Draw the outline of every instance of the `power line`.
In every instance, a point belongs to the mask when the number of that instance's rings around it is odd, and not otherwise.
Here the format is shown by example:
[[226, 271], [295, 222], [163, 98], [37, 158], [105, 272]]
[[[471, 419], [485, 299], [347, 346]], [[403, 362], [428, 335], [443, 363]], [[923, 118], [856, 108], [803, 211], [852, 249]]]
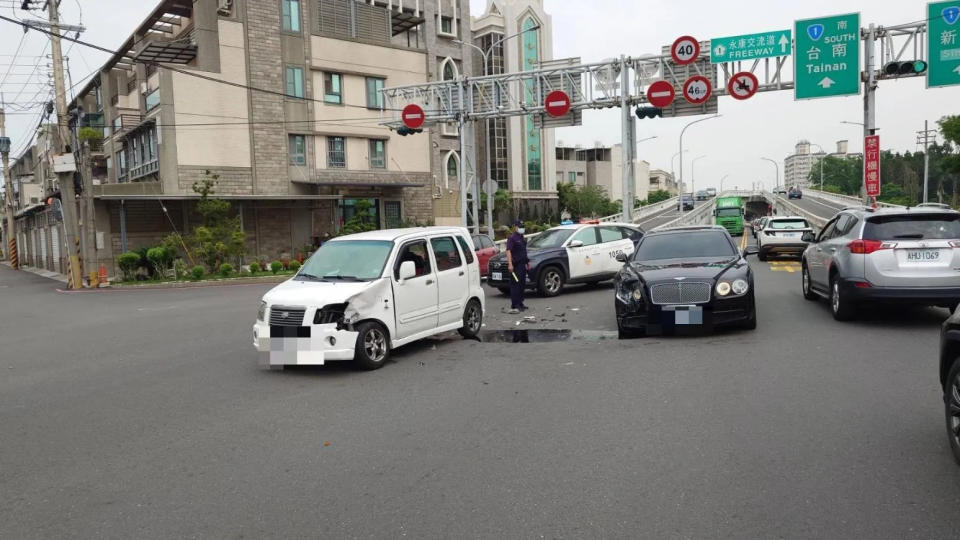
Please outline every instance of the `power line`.
[[[23, 46], [26, 38], [26, 32], [21, 37], [16, 51], [13, 57], [15, 61]], [[0, 87], [5, 82], [11, 71], [15, 63], [11, 63], [2, 79], [0, 79]]]
[[[151, 65], [188, 76], [216, 83], [257, 92], [293, 99], [318, 103], [326, 103], [324, 100], [297, 96], [281, 92], [223, 80], [217, 78], [155, 62], [134, 59], [135, 62], [147, 65]], [[0, 19], [23, 27], [27, 27], [51, 35], [57, 35], [62, 39], [109, 54], [113, 57], [117, 52], [104, 47], [65, 35], [61, 35], [46, 29], [33, 27], [0, 14]], [[364, 105], [340, 104], [344, 106], [365, 109], [370, 109]], [[400, 111], [400, 109], [380, 109], [383, 110]]]

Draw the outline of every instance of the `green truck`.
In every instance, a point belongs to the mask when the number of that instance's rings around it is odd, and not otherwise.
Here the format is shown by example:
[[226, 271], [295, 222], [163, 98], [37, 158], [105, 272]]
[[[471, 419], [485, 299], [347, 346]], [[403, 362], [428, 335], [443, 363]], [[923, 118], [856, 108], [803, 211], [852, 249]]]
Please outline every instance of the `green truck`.
[[743, 201], [741, 197], [723, 197], [716, 200], [716, 207], [714, 211], [715, 220], [715, 224], [722, 226], [732, 235], [742, 235], [744, 231], [744, 214]]

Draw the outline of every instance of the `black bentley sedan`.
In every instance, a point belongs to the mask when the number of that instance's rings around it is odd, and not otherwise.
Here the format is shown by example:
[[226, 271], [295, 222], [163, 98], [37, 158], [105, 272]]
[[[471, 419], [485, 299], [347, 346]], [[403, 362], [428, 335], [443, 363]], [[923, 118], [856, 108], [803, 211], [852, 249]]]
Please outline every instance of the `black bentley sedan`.
[[939, 375], [943, 394], [948, 442], [956, 462], [960, 465], [960, 310], [957, 310], [943, 325], [941, 330]]
[[618, 256], [624, 265], [615, 278], [615, 307], [620, 338], [642, 335], [670, 334], [685, 330], [706, 329], [722, 326], [738, 326], [751, 330], [757, 328], [753, 273], [744, 257], [756, 253], [756, 248], [750, 246], [742, 254], [724, 228], [715, 226], [674, 228], [645, 235], [632, 256]]

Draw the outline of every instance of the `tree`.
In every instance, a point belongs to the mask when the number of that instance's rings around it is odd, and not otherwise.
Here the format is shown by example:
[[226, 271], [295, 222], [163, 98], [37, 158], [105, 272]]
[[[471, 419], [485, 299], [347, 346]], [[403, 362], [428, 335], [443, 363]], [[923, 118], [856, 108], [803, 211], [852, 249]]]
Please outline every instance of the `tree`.
[[240, 226], [240, 217], [232, 215], [230, 202], [211, 197], [220, 175], [213, 174], [208, 170], [202, 180], [193, 184], [193, 191], [201, 196], [196, 205], [196, 211], [201, 217], [201, 225], [195, 228], [191, 240], [194, 254], [204, 261], [211, 270], [218, 270], [228, 256], [238, 257], [246, 253], [246, 236]]
[[663, 190], [659, 190], [648, 193], [647, 204], [655, 204], [667, 200], [671, 198], [669, 191]]
[[621, 210], [620, 203], [611, 201], [602, 187], [598, 186], [578, 186], [572, 183], [560, 182], [558, 186], [559, 209], [568, 211], [572, 216], [581, 217], [599, 217], [614, 214]]
[[369, 231], [376, 230], [377, 226], [374, 222], [374, 217], [371, 212], [372, 204], [368, 199], [360, 199], [356, 201], [355, 208], [356, 212], [351, 218], [346, 221], [340, 232], [341, 235], [354, 234]]

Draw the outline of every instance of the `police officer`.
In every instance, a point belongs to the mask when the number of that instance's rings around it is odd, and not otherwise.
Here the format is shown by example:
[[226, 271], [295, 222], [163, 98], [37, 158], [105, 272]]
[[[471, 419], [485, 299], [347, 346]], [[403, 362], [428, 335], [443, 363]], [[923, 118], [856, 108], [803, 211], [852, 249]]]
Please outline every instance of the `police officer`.
[[509, 236], [506, 244], [507, 252], [508, 269], [510, 284], [511, 306], [509, 313], [515, 314], [528, 309], [524, 304], [524, 297], [526, 285], [526, 276], [529, 263], [524, 235], [525, 231], [522, 221], [517, 220], [514, 225], [513, 233]]

